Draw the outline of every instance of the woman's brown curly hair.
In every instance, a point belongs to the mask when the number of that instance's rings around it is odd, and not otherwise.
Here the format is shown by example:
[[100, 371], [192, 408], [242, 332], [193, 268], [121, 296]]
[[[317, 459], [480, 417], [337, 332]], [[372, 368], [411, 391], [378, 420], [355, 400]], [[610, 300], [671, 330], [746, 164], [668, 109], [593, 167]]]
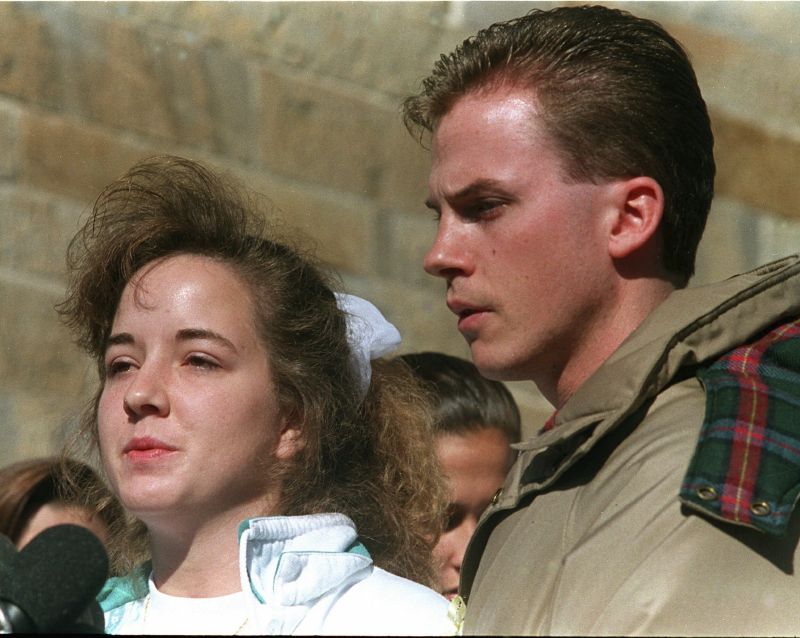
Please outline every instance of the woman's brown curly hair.
[[[289, 414], [302, 414], [304, 447], [292, 460], [265, 469], [281, 484], [280, 512], [254, 512], [254, 515], [341, 512], [353, 518], [361, 538], [378, 566], [410, 579], [433, 586], [436, 582], [430, 552], [440, 533], [446, 493], [435, 456], [430, 407], [408, 368], [400, 362], [374, 361], [372, 380], [366, 399], [362, 399], [356, 370], [352, 369], [345, 314], [337, 306], [330, 279], [308, 254], [294, 246], [265, 238], [268, 229], [257, 198], [232, 181], [191, 160], [162, 155], [141, 162], [104, 190], [97, 200], [90, 218], [71, 242], [67, 256], [71, 274], [67, 297], [59, 308], [66, 323], [77, 332], [79, 344], [96, 360], [101, 381], [97, 394], [84, 411], [81, 426], [66, 449], [74, 455], [83, 444], [85, 453], [98, 453], [97, 406], [104, 379], [103, 354], [122, 291], [135, 272], [148, 263], [175, 254], [199, 254], [226, 264], [250, 287], [254, 303], [256, 324], [267, 350], [281, 406]], [[112, 566], [117, 574], [148, 557], [145, 526], [135, 520], [123, 537], [112, 543]]]

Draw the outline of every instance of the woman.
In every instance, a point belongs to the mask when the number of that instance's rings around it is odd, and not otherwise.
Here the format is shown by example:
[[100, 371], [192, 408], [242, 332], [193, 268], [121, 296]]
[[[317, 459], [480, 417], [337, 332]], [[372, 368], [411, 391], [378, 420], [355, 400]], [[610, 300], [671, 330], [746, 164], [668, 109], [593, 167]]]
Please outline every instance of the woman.
[[406, 368], [369, 359], [388, 352], [400, 337], [369, 303], [334, 293], [317, 267], [290, 247], [264, 238], [263, 219], [237, 188], [202, 166], [183, 158], [165, 157], [142, 162], [100, 194], [91, 217], [70, 245], [71, 283], [62, 311], [99, 367], [100, 389], [75, 441], [88, 440], [97, 448], [112, 488], [139, 524], [119, 544], [112, 563], [127, 574], [111, 580], [101, 595], [109, 633], [437, 634], [451, 632], [446, 599], [409, 579], [434, 583], [429, 552], [438, 534], [440, 504], [445, 496], [432, 451], [428, 410]]
[[[119, 504], [91, 467], [71, 459], [61, 460], [57, 457], [44, 457], [17, 462], [0, 470], [0, 533], [6, 535], [19, 550], [46, 528], [66, 523], [84, 526], [106, 544], [110, 528], [120, 524], [123, 515]], [[81, 489], [76, 492], [62, 490], [61, 479], [64, 466]]]
[[439, 570], [439, 589], [450, 601], [457, 597], [463, 557], [480, 517], [502, 484], [516, 457], [511, 444], [519, 442], [521, 425], [519, 409], [511, 393], [501, 382], [484, 378], [472, 362], [439, 352], [404, 353], [399, 358], [407, 364], [429, 392], [433, 402], [437, 457], [448, 483], [450, 492], [446, 525], [432, 553]]

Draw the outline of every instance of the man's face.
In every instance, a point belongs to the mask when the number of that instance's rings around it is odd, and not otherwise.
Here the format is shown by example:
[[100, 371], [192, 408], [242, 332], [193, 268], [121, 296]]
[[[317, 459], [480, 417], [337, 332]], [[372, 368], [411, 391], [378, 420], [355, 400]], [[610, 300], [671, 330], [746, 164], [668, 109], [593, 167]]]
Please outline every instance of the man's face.
[[611, 269], [604, 233], [607, 229], [605, 186], [588, 183], [575, 183], [567, 178], [552, 143], [541, 127], [536, 100], [530, 92], [519, 89], [500, 88], [461, 97], [441, 120], [434, 134], [428, 205], [439, 215], [437, 236], [424, 261], [426, 271], [447, 280], [447, 305], [458, 317], [458, 328], [469, 344], [474, 362], [485, 376], [497, 379], [533, 379], [549, 397], [547, 390], [591, 343], [592, 327], [599, 323]]

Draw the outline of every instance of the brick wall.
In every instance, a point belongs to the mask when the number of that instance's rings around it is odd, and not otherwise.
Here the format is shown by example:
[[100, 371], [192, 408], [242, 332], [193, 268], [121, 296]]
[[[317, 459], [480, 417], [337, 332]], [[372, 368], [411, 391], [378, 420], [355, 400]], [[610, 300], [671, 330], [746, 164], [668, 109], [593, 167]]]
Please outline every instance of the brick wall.
[[[389, 2], [255, 3], [104, 3], [0, 3], [0, 401], [0, 464], [54, 450], [94, 386], [94, 372], [59, 323], [53, 307], [63, 295], [65, 246], [100, 189], [141, 157], [166, 152], [197, 158], [234, 173], [271, 199], [286, 227], [304, 234], [340, 273], [348, 290], [370, 297], [405, 334], [404, 350], [438, 349], [465, 357], [466, 349], [443, 302], [441, 284], [424, 274], [419, 263], [433, 232], [433, 222], [423, 206], [428, 156], [405, 132], [398, 115], [400, 99], [415, 87], [437, 56], [483, 24], [524, 12], [532, 3]], [[795, 37], [800, 25], [800, 5], [793, 3], [687, 3], [624, 3], [625, 8], [662, 21], [690, 49], [714, 119], [719, 163], [718, 198], [700, 255], [698, 281], [716, 278], [796, 250], [800, 195], [793, 178], [800, 161], [800, 56]], [[532, 388], [512, 383], [531, 431], [547, 409]]]

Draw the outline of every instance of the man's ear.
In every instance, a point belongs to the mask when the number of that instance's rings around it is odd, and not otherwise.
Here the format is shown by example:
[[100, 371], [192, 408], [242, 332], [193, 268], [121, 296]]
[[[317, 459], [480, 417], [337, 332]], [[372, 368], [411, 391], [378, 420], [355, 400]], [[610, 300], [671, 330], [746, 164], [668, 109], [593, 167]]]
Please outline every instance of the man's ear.
[[611, 215], [609, 219], [608, 245], [609, 255], [614, 259], [626, 258], [646, 245], [657, 232], [663, 216], [664, 204], [664, 195], [660, 186], [653, 178], [642, 176], [610, 183], [608, 193]]
[[289, 460], [304, 448], [306, 444], [303, 427], [303, 419], [297, 413], [293, 413], [284, 418], [283, 425], [275, 447], [275, 458], [284, 461]]

